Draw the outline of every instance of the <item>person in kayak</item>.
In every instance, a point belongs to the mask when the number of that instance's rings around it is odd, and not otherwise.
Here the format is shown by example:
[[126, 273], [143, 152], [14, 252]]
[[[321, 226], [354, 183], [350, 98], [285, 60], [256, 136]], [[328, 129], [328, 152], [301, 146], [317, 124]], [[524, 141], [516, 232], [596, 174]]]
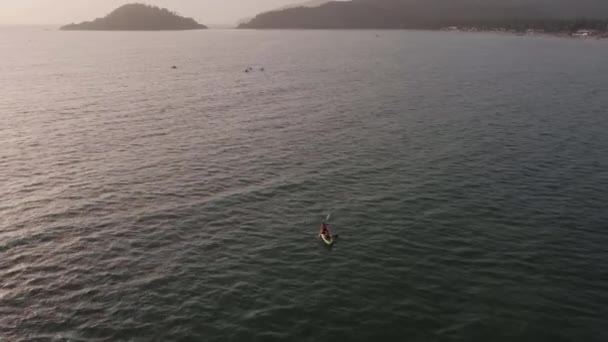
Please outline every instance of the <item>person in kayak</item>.
[[329, 226], [328, 224], [324, 222], [321, 227], [320, 230], [320, 235], [328, 237], [331, 237], [331, 234], [329, 230]]

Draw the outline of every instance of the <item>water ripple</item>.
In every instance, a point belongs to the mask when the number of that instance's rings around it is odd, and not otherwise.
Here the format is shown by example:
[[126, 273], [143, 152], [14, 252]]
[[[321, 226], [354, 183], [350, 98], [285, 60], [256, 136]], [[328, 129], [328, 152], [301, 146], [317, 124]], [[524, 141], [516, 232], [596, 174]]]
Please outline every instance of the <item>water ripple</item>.
[[[605, 99], [598, 91], [608, 88], [605, 44], [555, 39], [530, 39], [485, 35], [452, 36], [428, 32], [384, 32], [381, 39], [363, 32], [280, 32], [82, 33], [40, 32], [33, 35], [40, 44], [24, 46], [22, 34], [5, 35], [9, 49], [4, 49], [7, 63], [0, 75], [7, 85], [0, 112], [0, 341], [323, 341], [416, 340], [421, 341], [606, 340], [606, 251], [608, 124]], [[331, 249], [316, 240], [318, 225], [330, 209], [338, 242]], [[243, 67], [254, 63], [266, 66], [267, 71], [244, 75]], [[470, 55], [470, 47], [484, 47], [484, 56]], [[177, 71], [166, 70], [168, 65], [180, 65]]]

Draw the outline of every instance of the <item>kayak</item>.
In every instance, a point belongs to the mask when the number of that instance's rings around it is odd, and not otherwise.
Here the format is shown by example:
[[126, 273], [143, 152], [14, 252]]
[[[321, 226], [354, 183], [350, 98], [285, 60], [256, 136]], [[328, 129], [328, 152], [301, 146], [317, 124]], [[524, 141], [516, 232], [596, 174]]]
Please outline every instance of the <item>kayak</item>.
[[333, 245], [333, 244], [335, 240], [334, 236], [332, 235], [329, 236], [320, 234], [319, 236], [323, 241], [323, 242], [329, 246]]

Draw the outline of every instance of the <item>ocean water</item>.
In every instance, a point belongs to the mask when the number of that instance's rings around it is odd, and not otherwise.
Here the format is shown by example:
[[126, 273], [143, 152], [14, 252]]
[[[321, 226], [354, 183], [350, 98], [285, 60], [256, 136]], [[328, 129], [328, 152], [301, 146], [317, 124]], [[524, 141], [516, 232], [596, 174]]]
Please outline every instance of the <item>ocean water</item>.
[[[608, 41], [411, 31], [315, 31], [67, 32], [2, 28], [0, 32], [0, 341], [608, 341]], [[318, 226], [330, 211], [333, 232], [341, 236], [331, 249], [317, 240]]]

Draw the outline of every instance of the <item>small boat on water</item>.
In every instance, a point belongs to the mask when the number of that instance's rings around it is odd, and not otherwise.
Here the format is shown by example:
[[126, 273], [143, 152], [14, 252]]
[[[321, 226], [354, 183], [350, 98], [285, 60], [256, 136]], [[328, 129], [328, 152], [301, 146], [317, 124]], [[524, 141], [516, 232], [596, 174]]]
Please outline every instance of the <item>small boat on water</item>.
[[[329, 246], [332, 246], [335, 242], [335, 241], [338, 237], [338, 235], [335, 235], [331, 233], [329, 229], [329, 225], [325, 222], [323, 222], [320, 228], [320, 231], [319, 236], [324, 243]], [[329, 219], [329, 214], [328, 217]]]
[[329, 246], [332, 246], [334, 243], [337, 236], [320, 234], [321, 235], [319, 235], [323, 242]]

